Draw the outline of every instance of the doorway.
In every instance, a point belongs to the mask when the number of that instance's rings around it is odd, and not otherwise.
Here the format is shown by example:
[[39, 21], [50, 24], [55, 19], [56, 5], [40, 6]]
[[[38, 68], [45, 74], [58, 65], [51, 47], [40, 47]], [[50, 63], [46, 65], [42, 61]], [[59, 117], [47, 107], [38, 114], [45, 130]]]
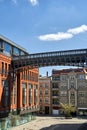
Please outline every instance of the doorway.
[[49, 106], [45, 106], [45, 114], [49, 114]]

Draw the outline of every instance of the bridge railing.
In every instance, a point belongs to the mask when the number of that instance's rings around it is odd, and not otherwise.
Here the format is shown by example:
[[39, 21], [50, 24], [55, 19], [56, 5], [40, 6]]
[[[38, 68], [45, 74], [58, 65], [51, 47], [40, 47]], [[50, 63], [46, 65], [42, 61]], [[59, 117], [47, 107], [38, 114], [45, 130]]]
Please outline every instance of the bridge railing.
[[60, 56], [69, 55], [76, 55], [87, 54], [87, 49], [79, 49], [77, 50], [72, 50], [66, 51], [62, 51], [48, 52], [42, 53], [30, 54], [26, 56], [18, 56], [13, 58], [13, 62], [14, 60], [23, 59], [30, 59], [35, 58], [48, 57]]

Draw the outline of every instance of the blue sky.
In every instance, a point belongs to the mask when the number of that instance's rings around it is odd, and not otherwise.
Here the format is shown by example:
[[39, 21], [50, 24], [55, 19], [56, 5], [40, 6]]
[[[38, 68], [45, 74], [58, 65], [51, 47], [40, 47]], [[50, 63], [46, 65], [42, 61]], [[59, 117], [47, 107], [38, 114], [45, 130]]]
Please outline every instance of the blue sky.
[[[64, 50], [75, 49], [87, 48], [87, 0], [0, 0], [0, 34], [3, 35], [13, 41], [25, 48], [26, 48], [29, 53], [47, 52], [52, 51]], [[45, 75], [47, 68], [50, 74], [52, 72], [50, 71], [54, 68], [59, 69], [63, 68], [61, 67], [48, 67], [50, 68], [45, 67], [40, 69], [40, 74]]]

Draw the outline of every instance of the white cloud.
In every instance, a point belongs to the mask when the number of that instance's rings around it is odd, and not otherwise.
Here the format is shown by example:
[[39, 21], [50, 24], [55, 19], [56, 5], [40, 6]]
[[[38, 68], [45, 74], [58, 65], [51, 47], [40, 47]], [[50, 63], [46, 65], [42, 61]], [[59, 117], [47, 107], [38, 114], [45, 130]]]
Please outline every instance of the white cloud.
[[40, 40], [47, 41], [55, 41], [64, 39], [68, 39], [73, 37], [73, 35], [69, 33], [58, 32], [57, 34], [50, 34], [42, 35], [38, 37]]
[[11, 1], [15, 4], [17, 4], [17, 0], [13, 0]]
[[38, 0], [27, 0], [34, 6], [38, 4]]
[[71, 38], [75, 35], [80, 33], [85, 32], [87, 31], [87, 25], [81, 25], [80, 27], [76, 27], [76, 28], [69, 29], [65, 32], [59, 32], [55, 34], [51, 34], [41, 35], [37, 38], [40, 40], [45, 41], [54, 41], [66, 39], [70, 39]]
[[70, 29], [66, 32], [70, 33], [75, 34], [73, 35], [77, 34], [87, 31], [87, 26], [86, 25], [82, 25], [82, 26], [75, 28]]

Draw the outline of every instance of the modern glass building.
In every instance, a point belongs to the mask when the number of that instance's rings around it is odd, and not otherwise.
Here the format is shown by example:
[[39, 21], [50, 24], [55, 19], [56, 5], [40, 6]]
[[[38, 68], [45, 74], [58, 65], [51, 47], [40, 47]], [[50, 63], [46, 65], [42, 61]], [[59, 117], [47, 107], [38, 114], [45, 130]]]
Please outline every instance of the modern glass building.
[[0, 35], [0, 52], [8, 56], [12, 56], [10, 57], [15, 56], [24, 55], [28, 54], [27, 50], [23, 48], [17, 44], [6, 38]]

